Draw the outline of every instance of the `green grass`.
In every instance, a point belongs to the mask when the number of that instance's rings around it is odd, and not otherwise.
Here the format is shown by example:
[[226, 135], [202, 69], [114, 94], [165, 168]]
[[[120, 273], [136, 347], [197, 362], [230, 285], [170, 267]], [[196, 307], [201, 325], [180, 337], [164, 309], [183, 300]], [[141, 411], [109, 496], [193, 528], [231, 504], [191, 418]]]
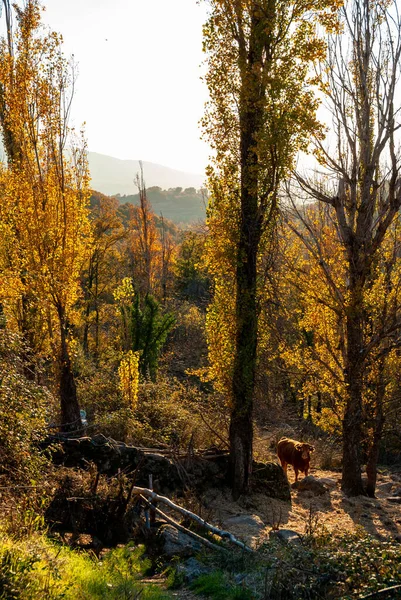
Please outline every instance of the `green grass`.
[[141, 574], [149, 568], [148, 561], [142, 559], [143, 547], [126, 546], [112, 550], [100, 561], [87, 553], [75, 551], [51, 542], [45, 537], [38, 534], [22, 540], [15, 540], [0, 534], [0, 600], [37, 600], [43, 598], [50, 600], [133, 600], [142, 589], [141, 600], [166, 600], [171, 596], [154, 586], [142, 586], [139, 581]]
[[251, 591], [241, 586], [230, 584], [225, 574], [221, 571], [215, 571], [213, 573], [201, 576], [195, 580], [191, 587], [196, 593], [201, 594], [214, 600], [253, 600], [254, 597]]

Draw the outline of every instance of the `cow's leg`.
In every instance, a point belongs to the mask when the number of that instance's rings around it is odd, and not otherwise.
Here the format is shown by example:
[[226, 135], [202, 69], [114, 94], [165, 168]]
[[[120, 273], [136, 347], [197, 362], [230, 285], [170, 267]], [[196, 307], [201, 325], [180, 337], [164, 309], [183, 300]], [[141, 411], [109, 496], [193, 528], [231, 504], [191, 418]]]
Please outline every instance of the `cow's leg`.
[[305, 469], [304, 474], [305, 472], [305, 477], [309, 476], [308, 475], [309, 467], [308, 465]]
[[285, 475], [287, 478], [287, 462], [286, 462], [282, 459], [280, 459], [281, 465]]
[[298, 480], [298, 469], [294, 467], [295, 475], [295, 482], [299, 481]]

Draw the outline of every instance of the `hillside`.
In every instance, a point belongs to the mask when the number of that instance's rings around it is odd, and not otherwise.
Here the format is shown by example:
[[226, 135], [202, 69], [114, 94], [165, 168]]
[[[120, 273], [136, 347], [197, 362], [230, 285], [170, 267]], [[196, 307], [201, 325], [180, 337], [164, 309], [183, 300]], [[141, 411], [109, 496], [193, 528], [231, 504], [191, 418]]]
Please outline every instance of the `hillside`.
[[[139, 160], [121, 160], [116, 158], [93, 152], [89, 152], [88, 156], [93, 188], [107, 195], [128, 195], [138, 192], [134, 182], [136, 174], [140, 171]], [[194, 187], [198, 189], [204, 186], [205, 178], [204, 174], [195, 174], [172, 169], [161, 165], [145, 161], [142, 161], [145, 181], [148, 187], [157, 186], [166, 189], [172, 188], [180, 186], [184, 188]]]
[[[205, 194], [205, 190], [197, 190], [193, 187], [184, 189], [180, 187], [164, 190], [157, 186], [147, 188], [148, 198], [156, 215], [163, 215], [163, 217], [175, 223], [189, 224], [200, 220], [204, 220], [206, 215], [206, 208], [205, 204], [206, 200]], [[126, 204], [139, 204], [139, 194], [132, 194], [134, 195], [122, 196], [118, 195], [116, 196], [122, 206]]]

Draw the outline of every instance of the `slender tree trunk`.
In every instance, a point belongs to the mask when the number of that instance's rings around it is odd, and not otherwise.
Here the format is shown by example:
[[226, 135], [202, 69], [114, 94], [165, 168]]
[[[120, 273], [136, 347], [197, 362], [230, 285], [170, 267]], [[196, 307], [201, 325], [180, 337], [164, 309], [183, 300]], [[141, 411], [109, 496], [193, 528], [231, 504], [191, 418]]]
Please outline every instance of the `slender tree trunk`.
[[161, 278], [162, 294], [162, 298], [163, 306], [167, 305], [166, 304], [167, 294], [167, 278], [168, 274], [167, 251], [166, 235], [165, 230], [165, 225], [163, 216], [161, 213], [161, 239], [162, 253], [161, 257], [162, 259]]
[[376, 484], [377, 478], [377, 468], [380, 445], [384, 423], [384, 419], [381, 408], [380, 411], [380, 415], [376, 421], [371, 445], [369, 449], [366, 467], [367, 481], [366, 493], [370, 497], [375, 497]]
[[95, 279], [94, 309], [95, 313], [95, 348], [94, 353], [96, 364], [98, 363], [99, 358], [100, 336], [100, 326], [99, 303], [99, 264], [100, 263], [96, 262], [95, 275], [94, 279]]
[[318, 391], [317, 394], [316, 413], [321, 414], [322, 410], [322, 395], [320, 391]]
[[239, 253], [237, 269], [237, 297], [236, 308], [237, 330], [233, 377], [233, 402], [230, 425], [230, 452], [232, 471], [232, 486], [234, 498], [238, 498], [248, 487], [252, 464], [253, 432], [253, 400], [255, 380], [257, 340], [256, 278], [256, 247], [249, 242], [249, 235], [244, 234], [249, 231], [247, 225], [244, 221], [242, 241], [239, 246]]
[[88, 276], [87, 283], [85, 291], [85, 303], [86, 301], [85, 312], [84, 326], [83, 337], [83, 349], [85, 356], [89, 356], [89, 333], [90, 325], [89, 320], [91, 309], [91, 303], [92, 291], [94, 275], [94, 264], [95, 258], [93, 254], [90, 259], [88, 271]]
[[70, 357], [67, 342], [67, 328], [62, 308], [58, 309], [60, 324], [60, 336], [61, 340], [59, 360], [60, 377], [59, 382], [59, 388], [61, 412], [61, 423], [62, 431], [66, 432], [79, 430], [81, 426], [80, 408], [78, 402], [76, 386]]
[[311, 422], [312, 420], [312, 397], [310, 394], [308, 395], [307, 408], [308, 411], [307, 416], [307, 420]]
[[33, 307], [33, 298], [30, 299], [27, 294], [23, 294], [21, 298], [21, 311], [20, 324], [19, 324], [21, 333], [24, 343], [22, 354], [24, 376], [31, 381], [35, 381], [36, 377], [36, 366], [33, 357], [33, 352], [35, 348], [34, 333], [31, 322], [32, 318], [32, 313], [37, 309]]
[[303, 420], [305, 407], [305, 402], [303, 397], [301, 397], [299, 401], [298, 414], [299, 418]]
[[83, 351], [86, 357], [90, 356], [89, 355], [89, 345], [88, 341], [89, 327], [89, 323], [90, 307], [88, 302], [85, 308], [84, 319], [83, 344]]

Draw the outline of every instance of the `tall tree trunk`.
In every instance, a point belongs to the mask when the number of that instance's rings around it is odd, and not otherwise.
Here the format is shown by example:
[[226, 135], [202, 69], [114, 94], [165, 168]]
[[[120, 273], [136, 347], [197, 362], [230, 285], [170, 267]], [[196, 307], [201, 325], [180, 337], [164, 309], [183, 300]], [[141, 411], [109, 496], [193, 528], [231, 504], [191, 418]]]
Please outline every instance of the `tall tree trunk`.
[[317, 393], [316, 414], [321, 414], [322, 410], [322, 394], [319, 390]]
[[[36, 365], [33, 357], [33, 353], [35, 349], [34, 330], [31, 322], [32, 320], [32, 313], [37, 312], [36, 305], [33, 309], [33, 297], [29, 298], [27, 294], [23, 292], [21, 299], [21, 310], [19, 326], [24, 343], [22, 353], [24, 376], [31, 381], [35, 381], [36, 377]], [[36, 303], [36, 297], [35, 299], [35, 305]]]
[[90, 323], [91, 301], [93, 295], [92, 293], [94, 274], [95, 254], [90, 259], [89, 264], [87, 281], [85, 289], [85, 304], [86, 302], [85, 311], [84, 323], [83, 340], [83, 350], [86, 357], [90, 356], [89, 355], [89, 335]]
[[308, 394], [307, 405], [307, 420], [310, 422], [312, 422], [312, 398], [311, 394]]
[[94, 307], [95, 315], [95, 346], [94, 355], [96, 364], [98, 364], [99, 359], [100, 337], [100, 325], [99, 302], [99, 262], [97, 261], [96, 263], [94, 279], [95, 279]]
[[[256, 150], [256, 140], [262, 121], [261, 88], [255, 71], [260, 62], [262, 49], [253, 38], [246, 61], [247, 69], [242, 82], [243, 87], [240, 116], [241, 175], [240, 217], [239, 236], [237, 251], [236, 280], [236, 324], [237, 330], [235, 344], [232, 396], [232, 408], [230, 426], [230, 456], [232, 471], [232, 489], [234, 499], [247, 490], [252, 468], [253, 428], [253, 401], [255, 382], [258, 322], [257, 299], [257, 260], [262, 230], [262, 223], [258, 198], [259, 169], [258, 158]], [[259, 15], [254, 17], [252, 23], [256, 31]]]
[[69, 352], [67, 342], [67, 326], [62, 309], [59, 309], [60, 329], [60, 337], [61, 339], [59, 361], [59, 387], [61, 414], [61, 427], [63, 432], [74, 432], [81, 429], [81, 424], [80, 409], [77, 396], [77, 391]]
[[354, 289], [350, 290], [351, 299], [347, 317], [347, 354], [345, 376], [347, 391], [346, 405], [343, 422], [343, 456], [342, 479], [342, 489], [347, 495], [354, 496], [364, 494], [361, 473], [361, 450], [363, 419], [362, 404], [363, 376], [363, 326], [362, 313], [363, 309], [362, 296], [362, 287], [359, 280], [350, 283]]
[[243, 215], [247, 218], [243, 218], [241, 240], [239, 246], [237, 272], [237, 291], [236, 312], [237, 330], [233, 377], [233, 395], [230, 428], [230, 453], [232, 472], [232, 481], [233, 497], [238, 498], [248, 487], [252, 466], [253, 428], [253, 400], [255, 380], [257, 339], [256, 281], [256, 259], [258, 244], [249, 233], [251, 228], [248, 210], [244, 210]]
[[382, 407], [378, 408], [378, 413], [373, 434], [373, 438], [368, 453], [366, 468], [367, 479], [366, 494], [374, 499], [375, 495], [377, 476], [377, 469], [379, 452], [384, 423], [384, 418], [382, 410]]
[[373, 429], [373, 435], [368, 452], [366, 467], [367, 481], [366, 493], [370, 497], [375, 497], [376, 484], [377, 478], [377, 468], [380, 445], [385, 420], [385, 416], [383, 410], [383, 406], [386, 388], [384, 377], [384, 360], [381, 360], [379, 367], [379, 372], [378, 381], [375, 398]]

